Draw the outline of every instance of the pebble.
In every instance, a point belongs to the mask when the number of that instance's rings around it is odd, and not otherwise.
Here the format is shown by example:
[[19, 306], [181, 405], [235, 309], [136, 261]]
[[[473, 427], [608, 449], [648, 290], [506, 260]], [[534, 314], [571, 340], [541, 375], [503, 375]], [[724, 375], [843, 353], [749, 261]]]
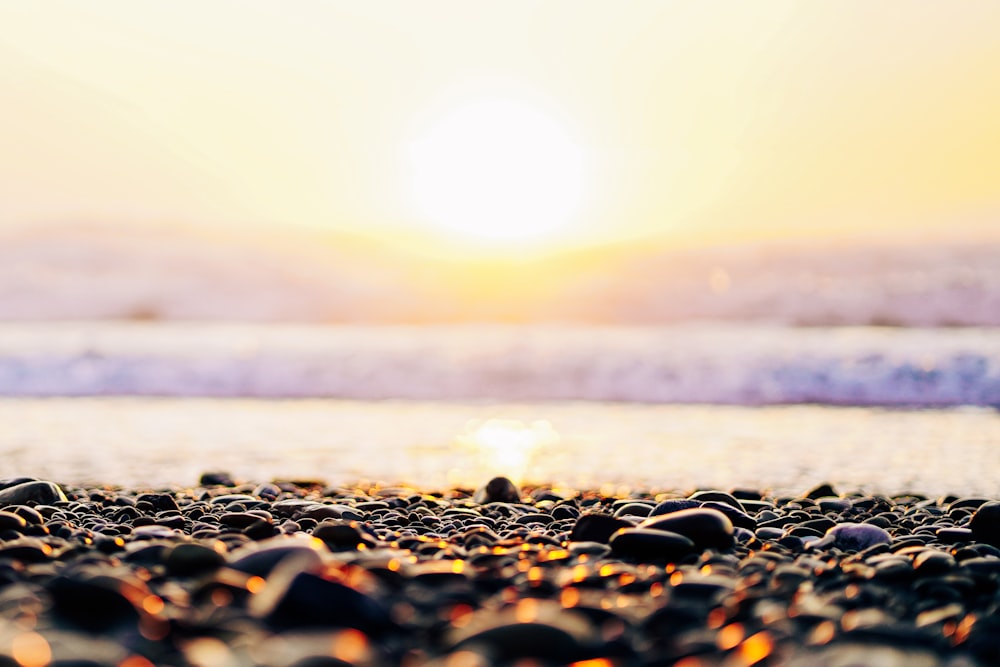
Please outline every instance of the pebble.
[[63, 491], [58, 485], [48, 481], [36, 480], [29, 480], [0, 489], [0, 507], [11, 505], [24, 505], [31, 503], [42, 505], [49, 505], [53, 503], [67, 500]]
[[0, 664], [73, 665], [223, 664], [286, 667], [293, 665], [526, 665], [530, 664], [627, 665], [935, 665], [977, 667], [1000, 664], [998, 605], [1000, 590], [1000, 503], [989, 498], [841, 495], [827, 483], [788, 498], [753, 489], [661, 493], [636, 490], [613, 497], [596, 491], [525, 487], [498, 476], [477, 489], [420, 490], [372, 484], [331, 488], [320, 480], [238, 483], [224, 472], [209, 472], [193, 488], [130, 490], [113, 487], [81, 488], [21, 476], [0, 485]]
[[698, 549], [728, 549], [734, 544], [733, 524], [727, 516], [718, 510], [702, 508], [693, 508], [675, 511], [665, 515], [652, 517], [639, 524], [640, 528], [673, 532], [684, 536], [691, 540]]
[[968, 524], [974, 540], [1000, 547], [1000, 502], [990, 501], [978, 505]]
[[832, 546], [843, 551], [861, 551], [877, 545], [892, 543], [892, 536], [884, 529], [875, 525], [864, 523], [852, 523], [848, 522], [838, 524], [829, 529], [823, 539], [811, 543], [812, 548], [820, 549]]
[[614, 533], [609, 540], [609, 545], [614, 554], [629, 557], [635, 557], [639, 559], [676, 561], [684, 558], [696, 551], [695, 542], [681, 534], [664, 530], [656, 530], [648, 528], [623, 528]]
[[495, 477], [475, 493], [474, 498], [475, 503], [484, 504], [497, 502], [508, 503], [516, 503], [520, 501], [520, 491], [509, 478], [503, 477]]

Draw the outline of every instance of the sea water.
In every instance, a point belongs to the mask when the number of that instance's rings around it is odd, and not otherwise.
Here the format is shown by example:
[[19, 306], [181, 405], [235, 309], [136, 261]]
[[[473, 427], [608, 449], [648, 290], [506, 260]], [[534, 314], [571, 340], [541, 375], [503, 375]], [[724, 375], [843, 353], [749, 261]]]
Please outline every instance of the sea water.
[[423, 487], [478, 484], [494, 474], [559, 486], [688, 490], [700, 487], [754, 487], [789, 494], [828, 480], [846, 490], [997, 495], [1000, 490], [1000, 337], [995, 329], [801, 328], [761, 324], [691, 324], [653, 327], [497, 326], [370, 327], [156, 323], [50, 323], [4, 325], [0, 334], [0, 476], [32, 475], [69, 483], [159, 486], [194, 484], [202, 471], [223, 469], [244, 480], [307, 478], [338, 484], [367, 481]]

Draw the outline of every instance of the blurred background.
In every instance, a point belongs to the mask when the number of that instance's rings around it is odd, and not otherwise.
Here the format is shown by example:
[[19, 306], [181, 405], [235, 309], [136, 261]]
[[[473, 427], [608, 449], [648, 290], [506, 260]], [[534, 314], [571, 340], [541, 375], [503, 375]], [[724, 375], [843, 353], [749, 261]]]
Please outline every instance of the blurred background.
[[490, 6], [457, 2], [353, 4], [306, 1], [291, 9], [266, 2], [169, 3], [110, 0], [106, 2], [0, 3], [0, 320], [101, 319], [400, 323], [485, 322], [665, 323], [688, 319], [757, 320], [810, 326], [856, 324], [907, 326], [997, 325], [1000, 317], [1000, 6], [988, 1], [951, 6], [897, 1], [751, 6], [711, 3], [512, 3]]

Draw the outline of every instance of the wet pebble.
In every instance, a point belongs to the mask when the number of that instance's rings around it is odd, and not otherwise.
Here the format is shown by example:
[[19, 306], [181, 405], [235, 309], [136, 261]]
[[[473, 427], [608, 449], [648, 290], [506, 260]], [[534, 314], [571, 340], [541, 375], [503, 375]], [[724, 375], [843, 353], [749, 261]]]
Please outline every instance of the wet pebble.
[[811, 543], [811, 548], [820, 549], [830, 547], [835, 547], [843, 551], [861, 551], [880, 544], [889, 545], [892, 541], [892, 537], [886, 530], [876, 525], [852, 523], [839, 523], [828, 530], [824, 538]]
[[727, 549], [733, 545], [733, 524], [726, 515], [715, 509], [694, 508], [679, 510], [665, 515], [652, 517], [642, 522], [638, 527], [646, 529], [667, 531], [683, 535], [692, 541], [698, 549], [716, 548]]
[[919, 664], [929, 656], [949, 667], [997, 665], [995, 610], [1000, 587], [999, 503], [989, 498], [841, 495], [828, 484], [781, 498], [755, 489], [621, 493], [617, 498], [597, 491], [523, 487], [498, 476], [477, 489], [420, 490], [371, 484], [333, 488], [318, 480], [236, 483], [225, 473], [205, 473], [194, 488], [143, 489], [81, 488], [21, 476], [0, 482], [0, 496], [15, 500], [0, 507], [0, 627], [0, 664], [12, 663], [12, 639], [50, 653], [53, 666], [85, 654], [101, 665], [187, 664], [336, 665], [586, 664], [811, 665], [871, 664]]

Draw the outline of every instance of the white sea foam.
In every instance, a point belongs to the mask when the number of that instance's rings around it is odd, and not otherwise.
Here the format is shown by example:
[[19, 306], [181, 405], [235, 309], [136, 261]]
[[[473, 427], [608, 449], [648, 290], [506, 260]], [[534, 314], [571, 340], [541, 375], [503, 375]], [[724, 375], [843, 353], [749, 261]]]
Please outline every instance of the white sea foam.
[[355, 326], [98, 323], [8, 324], [0, 328], [0, 396], [106, 395], [382, 398], [423, 399], [569, 400], [750, 405], [804, 403], [883, 406], [1000, 406], [1000, 331], [992, 329], [910, 329], [863, 327], [799, 328], [770, 325], [691, 324], [659, 327], [518, 326], [473, 325], [366, 327]]

